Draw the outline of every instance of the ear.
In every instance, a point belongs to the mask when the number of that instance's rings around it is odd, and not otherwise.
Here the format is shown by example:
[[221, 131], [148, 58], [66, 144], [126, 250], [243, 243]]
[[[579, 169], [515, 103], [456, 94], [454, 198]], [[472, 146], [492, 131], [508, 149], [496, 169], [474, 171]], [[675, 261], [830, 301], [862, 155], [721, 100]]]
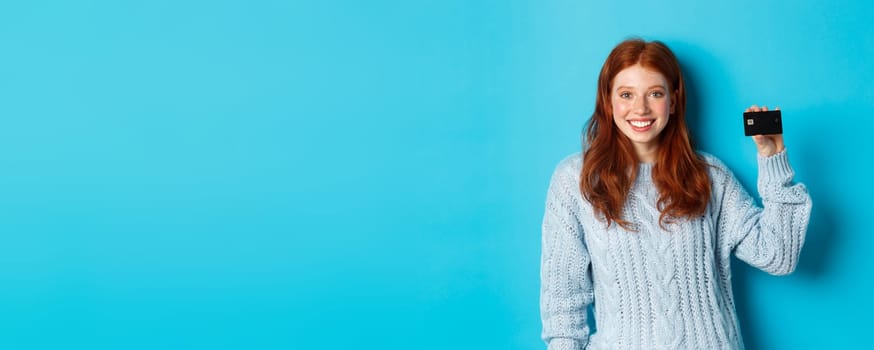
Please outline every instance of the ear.
[[677, 100], [678, 90], [674, 90], [671, 96], [670, 114], [674, 114], [675, 113]]

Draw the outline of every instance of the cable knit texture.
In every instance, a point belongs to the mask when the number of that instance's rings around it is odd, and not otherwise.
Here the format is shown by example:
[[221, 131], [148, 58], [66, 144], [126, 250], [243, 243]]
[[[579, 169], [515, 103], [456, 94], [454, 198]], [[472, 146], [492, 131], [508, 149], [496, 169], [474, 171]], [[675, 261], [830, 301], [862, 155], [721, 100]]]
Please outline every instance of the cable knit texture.
[[[742, 349], [731, 285], [730, 257], [732, 253], [741, 260], [774, 275], [790, 274], [796, 266], [807, 228], [812, 202], [804, 185], [792, 183], [793, 174], [785, 151], [769, 157], [759, 157], [758, 188], [764, 208], [758, 206], [727, 167], [712, 155], [702, 154], [708, 164], [713, 194], [703, 217], [659, 226], [658, 192], [652, 180], [652, 164], [639, 164], [639, 175], [631, 190], [623, 212], [624, 218], [633, 224], [637, 232], [629, 232], [615, 224], [609, 227], [596, 217], [590, 204], [581, 195], [578, 182], [583, 160], [579, 152], [560, 162], [552, 177], [548, 192], [542, 230], [541, 291], [542, 336], [550, 350], [581, 349]], [[592, 335], [587, 324], [587, 307], [593, 303], [597, 331]]]

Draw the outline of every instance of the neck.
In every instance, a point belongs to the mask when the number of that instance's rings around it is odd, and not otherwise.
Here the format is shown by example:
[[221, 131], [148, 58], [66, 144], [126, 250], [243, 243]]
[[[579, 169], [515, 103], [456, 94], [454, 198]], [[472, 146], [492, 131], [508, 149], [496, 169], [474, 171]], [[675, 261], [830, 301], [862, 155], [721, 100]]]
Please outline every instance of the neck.
[[652, 163], [656, 161], [658, 146], [657, 144], [636, 144], [634, 145], [637, 157], [639, 162], [646, 163]]

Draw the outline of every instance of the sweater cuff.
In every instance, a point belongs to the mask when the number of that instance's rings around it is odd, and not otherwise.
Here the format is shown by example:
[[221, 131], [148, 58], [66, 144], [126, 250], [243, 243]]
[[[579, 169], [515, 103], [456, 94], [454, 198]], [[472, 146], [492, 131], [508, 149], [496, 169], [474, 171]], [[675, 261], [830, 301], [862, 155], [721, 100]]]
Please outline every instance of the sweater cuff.
[[790, 184], [794, 176], [794, 172], [789, 163], [787, 151], [785, 150], [770, 156], [757, 156], [758, 160], [759, 174], [758, 183], [760, 194], [765, 195], [772, 193], [778, 189], [775, 187], [782, 187]]
[[577, 340], [569, 338], [553, 338], [548, 345], [548, 350], [582, 350], [583, 348], [582, 343]]

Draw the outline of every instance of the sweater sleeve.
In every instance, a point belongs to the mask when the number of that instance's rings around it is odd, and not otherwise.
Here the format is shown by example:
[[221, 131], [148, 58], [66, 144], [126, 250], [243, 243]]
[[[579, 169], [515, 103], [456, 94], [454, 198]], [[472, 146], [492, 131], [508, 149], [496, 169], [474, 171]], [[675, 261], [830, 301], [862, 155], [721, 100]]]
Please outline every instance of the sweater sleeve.
[[794, 173], [789, 164], [786, 150], [768, 157], [758, 157], [758, 188], [762, 201], [763, 207], [759, 207], [730, 172], [727, 177], [720, 214], [719, 225], [720, 234], [727, 235], [735, 256], [753, 266], [774, 275], [785, 275], [794, 271], [804, 242], [812, 206], [812, 202], [804, 184], [792, 184]]
[[587, 323], [587, 306], [593, 301], [589, 255], [583, 239], [583, 231], [578, 217], [579, 211], [574, 191], [579, 191], [573, 170], [559, 166], [552, 178], [548, 192], [542, 226], [541, 285], [541, 314], [543, 326], [542, 337], [547, 344], [549, 350], [576, 350], [585, 348], [588, 342], [589, 330]]

